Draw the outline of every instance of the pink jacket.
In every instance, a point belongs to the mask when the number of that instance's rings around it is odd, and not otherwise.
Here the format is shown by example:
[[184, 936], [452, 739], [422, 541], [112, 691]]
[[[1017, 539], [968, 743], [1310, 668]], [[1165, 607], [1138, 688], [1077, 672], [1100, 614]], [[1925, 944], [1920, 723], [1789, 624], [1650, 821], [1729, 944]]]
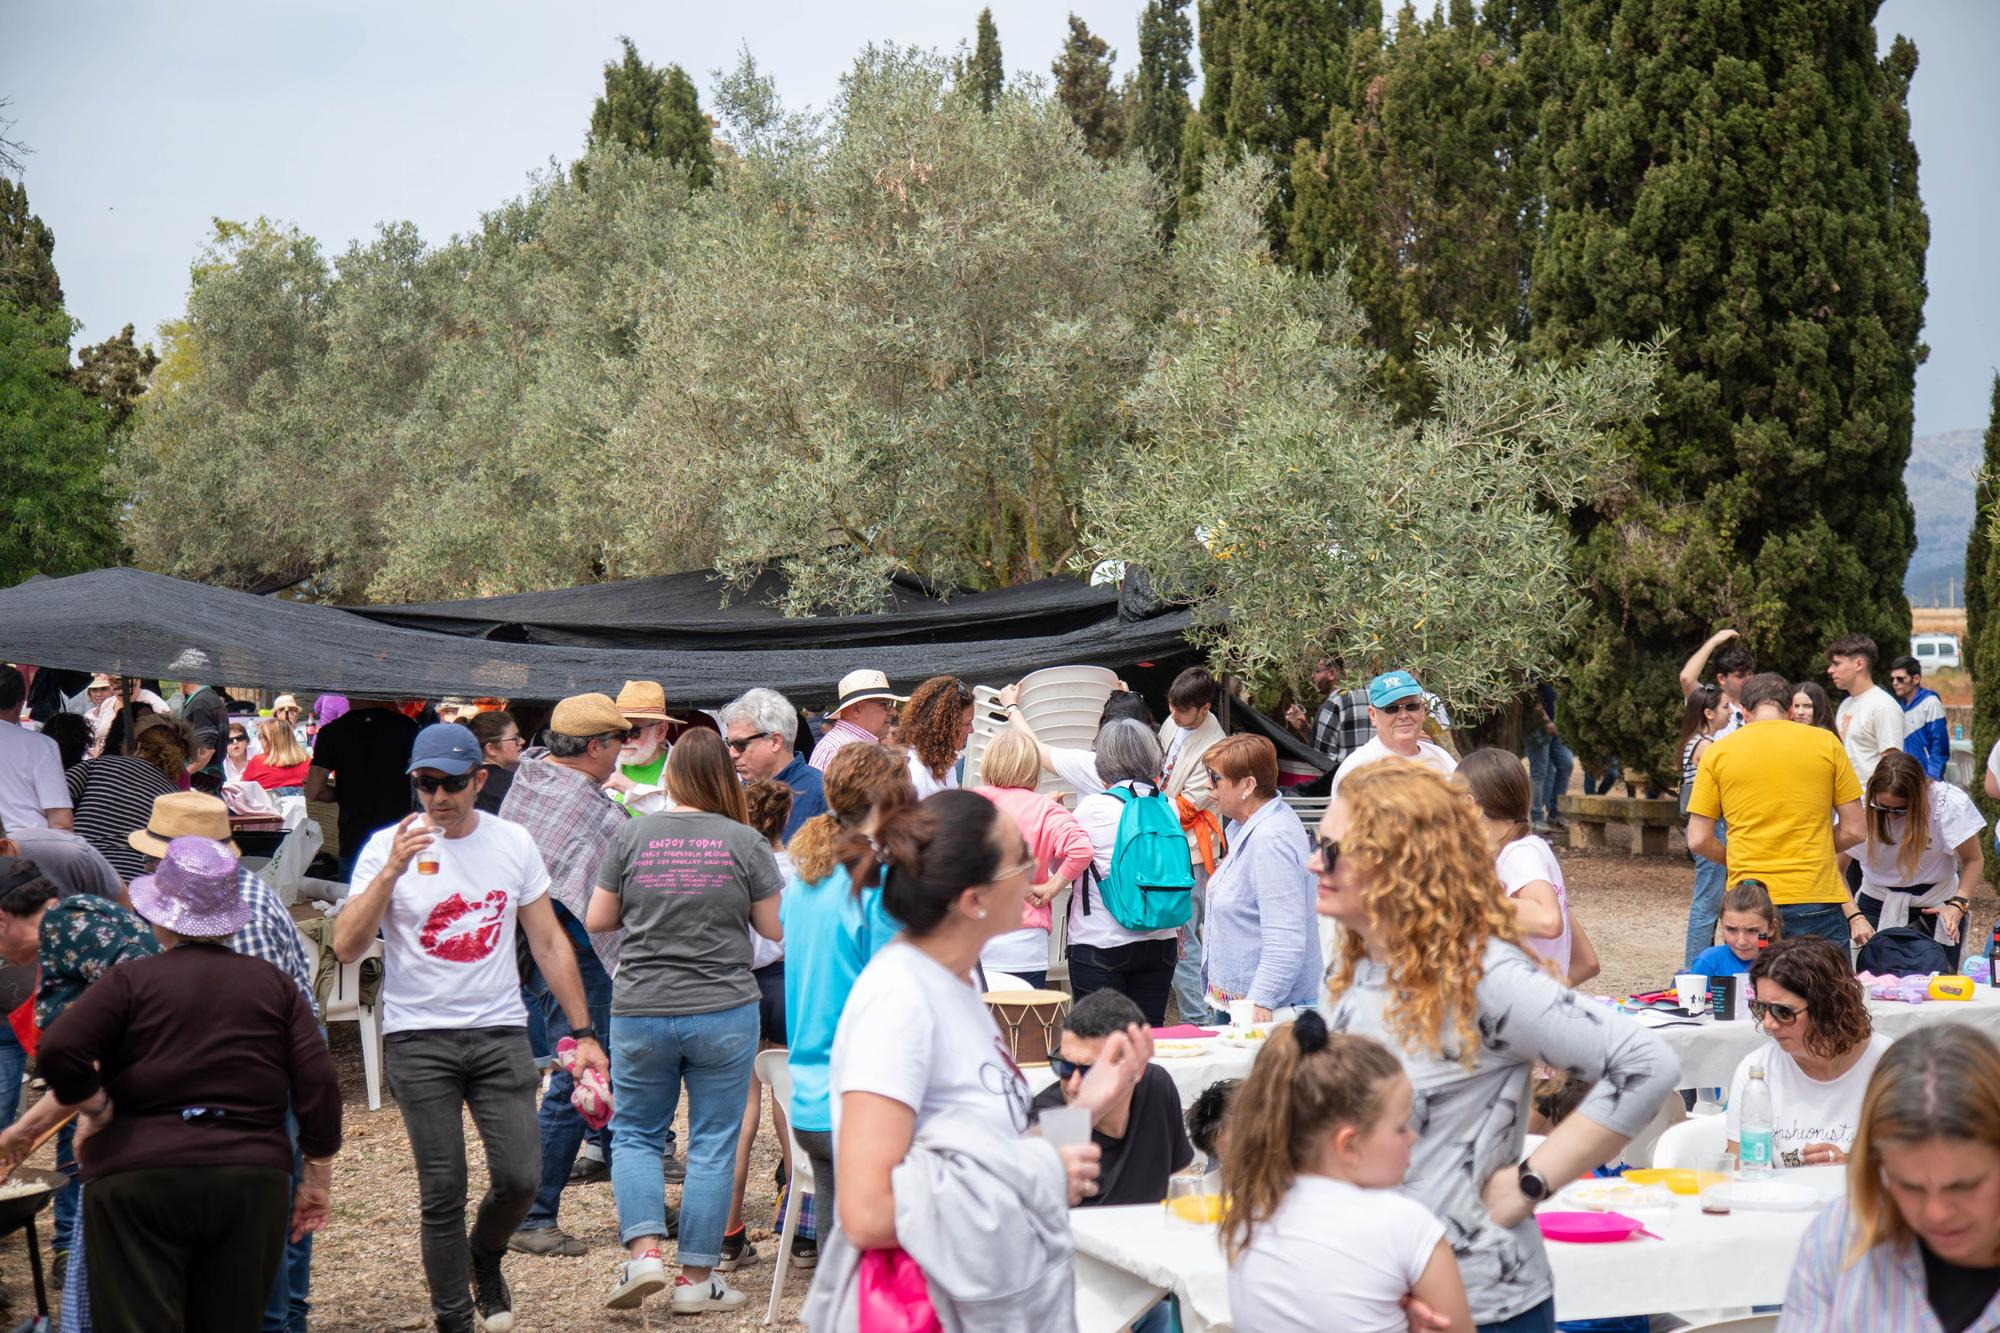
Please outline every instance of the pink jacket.
[[[974, 789], [1016, 820], [1028, 845], [1038, 883], [1058, 871], [1073, 884], [1095, 859], [1091, 839], [1076, 817], [1051, 798], [1029, 789], [980, 786]], [[1051, 905], [1024, 907], [1022, 928], [1050, 929], [1052, 918]]]

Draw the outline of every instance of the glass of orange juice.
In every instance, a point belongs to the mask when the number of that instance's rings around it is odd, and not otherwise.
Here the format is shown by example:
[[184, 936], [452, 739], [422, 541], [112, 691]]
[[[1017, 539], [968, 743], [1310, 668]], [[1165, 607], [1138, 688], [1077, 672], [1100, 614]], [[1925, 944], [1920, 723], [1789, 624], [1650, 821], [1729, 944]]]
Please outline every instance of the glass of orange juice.
[[1182, 1174], [1170, 1177], [1168, 1195], [1165, 1201], [1167, 1226], [1174, 1228], [1195, 1228], [1212, 1225], [1219, 1221], [1222, 1201], [1217, 1189], [1218, 1179], [1213, 1175]]

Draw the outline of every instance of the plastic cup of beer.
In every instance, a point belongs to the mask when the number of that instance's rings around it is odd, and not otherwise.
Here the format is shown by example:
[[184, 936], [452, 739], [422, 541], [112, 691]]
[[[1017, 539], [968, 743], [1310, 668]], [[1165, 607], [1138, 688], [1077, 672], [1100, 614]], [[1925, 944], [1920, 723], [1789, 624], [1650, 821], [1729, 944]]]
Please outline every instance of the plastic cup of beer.
[[435, 828], [428, 820], [420, 820], [412, 827], [420, 831], [432, 832], [432, 842], [417, 853], [414, 864], [418, 875], [435, 875], [439, 873], [440, 864], [439, 860], [438, 841]]
[[1696, 1168], [1697, 1182], [1702, 1213], [1714, 1215], [1727, 1215], [1731, 1210], [1731, 1200], [1736, 1169], [1736, 1159], [1728, 1154], [1702, 1156]]

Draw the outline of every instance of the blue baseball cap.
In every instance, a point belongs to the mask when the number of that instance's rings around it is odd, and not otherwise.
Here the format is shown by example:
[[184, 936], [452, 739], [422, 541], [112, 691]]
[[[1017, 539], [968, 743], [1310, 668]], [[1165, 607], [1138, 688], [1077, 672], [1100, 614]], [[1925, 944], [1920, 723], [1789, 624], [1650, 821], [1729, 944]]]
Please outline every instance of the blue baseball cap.
[[439, 723], [424, 728], [416, 738], [406, 772], [413, 773], [420, 769], [433, 769], [452, 777], [466, 773], [482, 764], [481, 748], [471, 729], [456, 723]]
[[1401, 670], [1395, 670], [1373, 677], [1368, 687], [1368, 701], [1372, 707], [1383, 708], [1405, 698], [1422, 695], [1422, 687], [1411, 673]]

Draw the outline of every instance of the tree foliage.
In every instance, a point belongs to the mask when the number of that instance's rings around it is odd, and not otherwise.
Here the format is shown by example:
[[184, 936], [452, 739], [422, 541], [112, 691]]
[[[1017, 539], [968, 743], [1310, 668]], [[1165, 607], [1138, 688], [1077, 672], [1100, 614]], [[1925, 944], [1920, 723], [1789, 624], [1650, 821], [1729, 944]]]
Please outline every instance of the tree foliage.
[[710, 122], [701, 110], [695, 85], [679, 64], [660, 68], [644, 63], [630, 38], [621, 36], [622, 60], [604, 65], [604, 92], [593, 105], [589, 136], [591, 146], [619, 143], [646, 156], [683, 165], [697, 189], [709, 184], [715, 171]]
[[1124, 150], [1127, 135], [1126, 108], [1111, 75], [1116, 53], [1104, 40], [1091, 32], [1085, 22], [1072, 13], [1068, 18], [1069, 34], [1052, 65], [1054, 95], [1075, 123], [1091, 156], [1101, 161], [1114, 158]]
[[1870, 632], [1888, 653], [1905, 641], [1910, 620], [1901, 587], [1914, 536], [1901, 476], [1908, 455], [1928, 225], [1919, 202], [1905, 99], [1916, 53], [1904, 39], [1879, 58], [1868, 1], [1779, 0], [1748, 15], [1695, 0], [1574, 0], [1547, 48], [1549, 97], [1541, 113], [1548, 215], [1530, 286], [1535, 343], [1547, 357], [1571, 357], [1587, 346], [1673, 330], [1656, 416], [1626, 437], [1636, 464], [1632, 485], [1600, 499], [1578, 520], [1579, 568], [1593, 605], [1571, 676], [1568, 729], [1581, 750], [1668, 772], [1676, 668], [1691, 646], [1723, 623], [1741, 627], [1763, 666], [1797, 677], [1813, 673], [1827, 639], [1850, 630]]
[[1274, 264], [1262, 225], [1273, 186], [1255, 157], [1226, 172], [1211, 164], [1200, 212], [1182, 225], [1171, 267], [1173, 315], [1149, 369], [1124, 402], [1135, 451], [1156, 483], [1137, 486], [1126, 472], [1102, 474], [1085, 499], [1091, 548], [1142, 564], [1165, 596], [1194, 602], [1200, 639], [1221, 667], [1260, 681], [1290, 675], [1328, 650], [1370, 669], [1413, 668], [1457, 710], [1480, 713], [1513, 699], [1524, 675], [1545, 669], [1585, 612], [1569, 579], [1562, 514], [1621, 478], [1609, 432], [1649, 407], [1653, 352], [1607, 348], [1564, 370], [1525, 369], [1505, 343], [1460, 337], [1424, 349], [1424, 368], [1438, 386], [1435, 408], [1420, 423], [1400, 423], [1372, 385], [1376, 355], [1365, 343], [1365, 321], [1342, 272], [1316, 276]]
[[63, 293], [53, 260], [54, 236], [41, 218], [32, 212], [24, 185], [0, 175], [0, 301], [10, 301], [46, 312], [57, 312], [63, 308]]
[[990, 7], [982, 9], [977, 19], [975, 44], [966, 80], [981, 110], [990, 113], [999, 102], [1005, 87], [1005, 68], [997, 29]]
[[150, 377], [159, 363], [159, 357], [150, 345], [136, 345], [133, 325], [127, 323], [116, 337], [82, 348], [77, 354], [77, 365], [71, 373], [72, 381], [79, 389], [106, 405], [114, 429], [125, 426], [136, 410], [139, 399], [147, 390]]
[[119, 549], [114, 496], [107, 477], [117, 437], [107, 408], [72, 385], [66, 344], [74, 326], [65, 313], [0, 297], [0, 586], [9, 586], [35, 574], [58, 576], [92, 569], [115, 560]]
[[1169, 183], [1177, 181], [1183, 140], [1192, 107], [1187, 90], [1193, 79], [1193, 29], [1186, 12], [1189, 0], [1147, 0], [1138, 24], [1138, 61], [1131, 105], [1131, 124], [1128, 146], [1151, 169]]
[[[1983, 460], [1977, 483], [1974, 516], [1968, 540], [1964, 574], [1967, 622], [1965, 664], [1973, 677], [1973, 755], [1982, 762], [2000, 737], [2000, 617], [1994, 594], [2000, 586], [2000, 374], [1994, 375], [1989, 423], [1985, 434]], [[1981, 790], [1975, 792], [1990, 818], [1997, 811]]]

